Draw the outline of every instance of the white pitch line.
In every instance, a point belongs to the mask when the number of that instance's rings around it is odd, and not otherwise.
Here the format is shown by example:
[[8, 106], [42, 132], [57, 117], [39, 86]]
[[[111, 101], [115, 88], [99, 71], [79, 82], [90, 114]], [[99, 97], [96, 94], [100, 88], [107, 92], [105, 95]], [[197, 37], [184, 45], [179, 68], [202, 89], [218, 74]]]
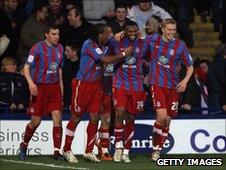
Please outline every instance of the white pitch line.
[[51, 164], [37, 163], [27, 162], [23, 161], [19, 161], [4, 159], [0, 159], [0, 161], [8, 162], [13, 163], [24, 164], [31, 165], [42, 166], [54, 168], [68, 169], [83, 170], [87, 170], [87, 168], [74, 167], [68, 166], [62, 166]]

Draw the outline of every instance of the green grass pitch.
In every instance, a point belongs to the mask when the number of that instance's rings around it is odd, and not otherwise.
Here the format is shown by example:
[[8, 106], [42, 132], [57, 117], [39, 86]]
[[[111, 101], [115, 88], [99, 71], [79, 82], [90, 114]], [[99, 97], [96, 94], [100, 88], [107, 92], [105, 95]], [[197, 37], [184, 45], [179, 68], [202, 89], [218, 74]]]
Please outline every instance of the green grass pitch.
[[188, 160], [186, 159], [193, 158], [203, 159], [212, 158], [212, 159], [219, 158], [222, 160], [223, 164], [222, 166], [188, 166], [185, 164], [182, 166], [159, 166], [154, 162], [150, 161], [148, 155], [142, 155], [132, 155], [130, 156], [132, 163], [116, 163], [112, 161], [103, 161], [100, 163], [96, 163], [88, 162], [81, 157], [83, 156], [78, 156], [79, 162], [75, 164], [64, 161], [57, 161], [53, 160], [51, 156], [28, 156], [25, 161], [19, 161], [17, 156], [0, 156], [0, 170], [15, 170], [19, 169], [26, 170], [61, 170], [65, 169], [90, 170], [226, 170], [226, 154], [197, 154], [187, 155], [189, 154], [181, 155], [165, 155], [162, 157], [166, 159], [171, 158], [178, 158]]

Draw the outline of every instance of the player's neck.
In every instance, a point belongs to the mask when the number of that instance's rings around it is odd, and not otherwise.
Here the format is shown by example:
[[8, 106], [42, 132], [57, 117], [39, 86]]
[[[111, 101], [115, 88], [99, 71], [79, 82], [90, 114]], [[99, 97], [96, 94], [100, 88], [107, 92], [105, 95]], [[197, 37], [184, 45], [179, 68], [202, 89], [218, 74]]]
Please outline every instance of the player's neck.
[[168, 39], [163, 35], [162, 35], [162, 39], [165, 43], [169, 43], [171, 41]]
[[47, 40], [45, 40], [45, 41], [47, 45], [47, 46], [52, 47], [56, 46], [55, 45], [51, 43]]

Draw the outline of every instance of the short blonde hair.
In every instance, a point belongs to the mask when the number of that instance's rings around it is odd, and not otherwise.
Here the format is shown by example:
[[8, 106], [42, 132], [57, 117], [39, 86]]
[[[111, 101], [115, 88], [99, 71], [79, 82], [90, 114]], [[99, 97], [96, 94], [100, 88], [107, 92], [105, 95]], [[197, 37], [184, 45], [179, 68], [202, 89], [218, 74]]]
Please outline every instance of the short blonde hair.
[[9, 56], [4, 58], [3, 59], [1, 63], [1, 72], [3, 72], [7, 71], [6, 66], [9, 65], [17, 65], [17, 61], [12, 57]]
[[177, 22], [172, 18], [166, 18], [168, 19], [164, 19], [161, 24], [161, 26], [162, 28], [166, 26], [168, 24], [176, 24], [177, 26]]

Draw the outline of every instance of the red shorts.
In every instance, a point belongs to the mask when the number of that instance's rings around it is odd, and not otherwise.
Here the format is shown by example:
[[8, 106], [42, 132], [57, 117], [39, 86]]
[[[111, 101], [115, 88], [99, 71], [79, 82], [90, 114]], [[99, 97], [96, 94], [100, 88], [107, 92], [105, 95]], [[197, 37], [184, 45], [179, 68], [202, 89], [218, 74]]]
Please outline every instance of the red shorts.
[[86, 82], [75, 79], [73, 79], [72, 82], [71, 87], [72, 85], [72, 91], [71, 110], [72, 114], [75, 114], [79, 116], [82, 116], [84, 112], [94, 113], [98, 113], [100, 112], [101, 102], [101, 88], [100, 83], [99, 81], [93, 82]]
[[129, 91], [122, 89], [115, 89], [117, 88], [113, 89], [114, 107], [122, 107], [126, 108], [127, 111], [131, 114], [136, 115], [142, 112], [143, 112], [144, 102], [146, 98], [146, 93], [143, 91], [137, 92], [133, 91]]
[[102, 93], [101, 106], [101, 112], [99, 113], [103, 114], [108, 113], [112, 113], [113, 109], [113, 107], [112, 96], [105, 93]]
[[171, 89], [159, 87], [154, 85], [155, 86], [151, 86], [151, 93], [154, 106], [155, 109], [167, 109], [167, 114], [171, 117], [175, 117], [177, 115], [178, 107], [178, 103], [179, 95], [176, 90], [177, 89]]
[[56, 83], [52, 84], [38, 84], [37, 87], [38, 91], [38, 95], [36, 96], [32, 96], [29, 107], [27, 111], [27, 114], [37, 116], [42, 116], [47, 114], [53, 111], [58, 110], [62, 110], [62, 96], [61, 92], [60, 85], [59, 83]]

